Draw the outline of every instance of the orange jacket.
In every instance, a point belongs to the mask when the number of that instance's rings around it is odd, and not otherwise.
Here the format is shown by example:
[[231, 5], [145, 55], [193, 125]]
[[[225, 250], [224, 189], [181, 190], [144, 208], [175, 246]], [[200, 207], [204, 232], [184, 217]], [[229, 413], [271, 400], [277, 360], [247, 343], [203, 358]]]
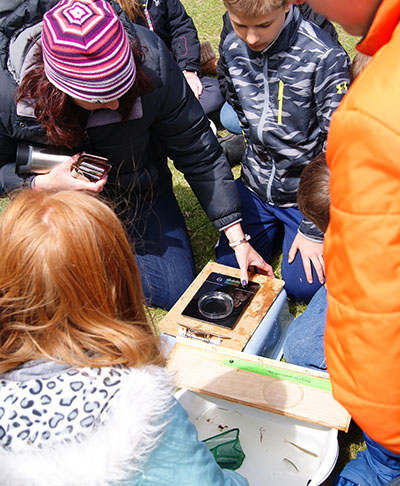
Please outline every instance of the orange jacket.
[[358, 46], [358, 50], [374, 57], [351, 87], [332, 119], [327, 148], [327, 158], [331, 171], [331, 218], [325, 241], [325, 258], [327, 270], [328, 310], [325, 344], [327, 363], [333, 386], [334, 396], [349, 412], [361, 428], [374, 440], [395, 453], [400, 453], [400, 0], [383, 0], [377, 12], [367, 35]]

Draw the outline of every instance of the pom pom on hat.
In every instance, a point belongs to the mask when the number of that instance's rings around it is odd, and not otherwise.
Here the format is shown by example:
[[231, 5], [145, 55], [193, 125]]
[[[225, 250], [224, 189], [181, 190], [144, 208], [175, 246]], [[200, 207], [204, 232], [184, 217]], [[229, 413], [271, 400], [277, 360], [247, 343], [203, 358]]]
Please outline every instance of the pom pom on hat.
[[104, 0], [61, 0], [43, 16], [43, 26], [41, 38], [45, 73], [50, 82], [59, 89], [72, 97], [89, 102], [107, 103], [120, 97], [128, 91], [135, 81], [136, 69], [131, 47], [127, 34], [119, 18], [108, 2]]

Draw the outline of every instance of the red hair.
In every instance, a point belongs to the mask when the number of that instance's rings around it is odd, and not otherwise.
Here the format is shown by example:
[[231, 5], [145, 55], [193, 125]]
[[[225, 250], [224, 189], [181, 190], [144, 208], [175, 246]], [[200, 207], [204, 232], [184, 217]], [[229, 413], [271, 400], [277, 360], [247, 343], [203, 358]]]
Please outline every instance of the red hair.
[[0, 217], [0, 374], [30, 360], [44, 358], [79, 366], [107, 366], [117, 364], [136, 366], [151, 364], [163, 365], [165, 360], [159, 349], [159, 339], [152, 324], [146, 318], [140, 277], [133, 254], [120, 221], [111, 208], [97, 198], [79, 191], [39, 192], [24, 190], [14, 197]]

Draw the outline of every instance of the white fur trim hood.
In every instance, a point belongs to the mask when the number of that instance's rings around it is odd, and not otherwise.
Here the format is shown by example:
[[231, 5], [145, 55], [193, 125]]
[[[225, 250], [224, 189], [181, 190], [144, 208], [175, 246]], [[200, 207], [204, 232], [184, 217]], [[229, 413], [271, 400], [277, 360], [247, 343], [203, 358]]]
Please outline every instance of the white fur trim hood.
[[[15, 450], [8, 450], [4, 446], [0, 448], [0, 482], [2, 486], [102, 486], [115, 485], [132, 477], [139, 472], [151, 452], [156, 446], [167, 424], [166, 415], [173, 404], [172, 396], [175, 390], [170, 377], [164, 369], [156, 366], [126, 369], [119, 391], [108, 402], [104, 420], [89, 428], [89, 432], [81, 439], [37, 447], [26, 443], [26, 447], [19, 447]], [[1, 381], [2, 406], [7, 394], [6, 381]]]

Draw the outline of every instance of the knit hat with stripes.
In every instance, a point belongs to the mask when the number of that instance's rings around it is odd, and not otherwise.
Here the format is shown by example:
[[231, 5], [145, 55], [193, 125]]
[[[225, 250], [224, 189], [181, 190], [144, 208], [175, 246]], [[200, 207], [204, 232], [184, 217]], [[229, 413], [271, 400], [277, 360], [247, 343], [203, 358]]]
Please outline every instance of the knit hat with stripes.
[[117, 99], [127, 92], [135, 81], [136, 69], [131, 47], [127, 34], [119, 18], [107, 1], [103, 0], [61, 0], [52, 9], [45, 13], [41, 38], [45, 73], [50, 82], [62, 91], [74, 98], [90, 102], [104, 103]]

